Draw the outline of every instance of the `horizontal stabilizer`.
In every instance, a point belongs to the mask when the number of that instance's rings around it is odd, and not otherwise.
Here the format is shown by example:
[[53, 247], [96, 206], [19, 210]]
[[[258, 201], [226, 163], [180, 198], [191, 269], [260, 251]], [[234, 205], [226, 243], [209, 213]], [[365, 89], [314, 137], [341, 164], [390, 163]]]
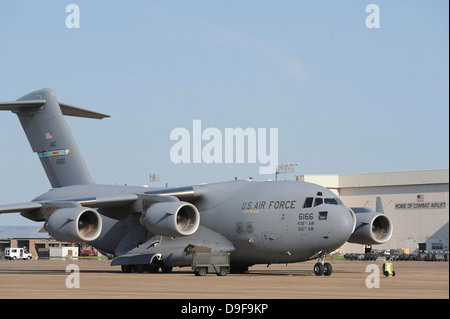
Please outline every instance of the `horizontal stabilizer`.
[[24, 108], [28, 108], [31, 109], [36, 108], [36, 109], [40, 107], [46, 103], [46, 100], [27, 100], [25, 101], [16, 101], [4, 102], [0, 102], [0, 110], [4, 110], [17, 111]]
[[[0, 102], [0, 110], [9, 110], [15, 112], [26, 110], [31, 111], [36, 111], [42, 106], [46, 103], [46, 100], [18, 100], [20, 101]], [[70, 116], [88, 118], [97, 119], [101, 119], [111, 117], [108, 115], [80, 108], [64, 103], [59, 103], [60, 108], [63, 114], [63, 115]]]
[[110, 117], [111, 116], [107, 115], [80, 108], [72, 106], [68, 104], [63, 103], [59, 103], [63, 115], [87, 118], [97, 119], [101, 119]]

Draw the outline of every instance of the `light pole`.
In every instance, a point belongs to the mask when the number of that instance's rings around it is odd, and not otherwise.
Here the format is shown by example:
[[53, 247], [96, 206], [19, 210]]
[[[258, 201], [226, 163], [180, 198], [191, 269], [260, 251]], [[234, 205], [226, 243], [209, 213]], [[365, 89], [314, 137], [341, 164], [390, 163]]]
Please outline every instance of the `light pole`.
[[159, 174], [154, 174], [150, 173], [149, 176], [151, 182], [152, 180], [153, 187], [154, 189], [155, 183], [156, 182], [160, 181], [159, 180]]
[[286, 174], [289, 173], [294, 173], [294, 166], [296, 166], [300, 164], [298, 163], [289, 163], [287, 164], [281, 164], [276, 167], [276, 173], [275, 171], [276, 177], [276, 181], [277, 179], [277, 175], [281, 173], [284, 173], [285, 177], [285, 182], [286, 180]]

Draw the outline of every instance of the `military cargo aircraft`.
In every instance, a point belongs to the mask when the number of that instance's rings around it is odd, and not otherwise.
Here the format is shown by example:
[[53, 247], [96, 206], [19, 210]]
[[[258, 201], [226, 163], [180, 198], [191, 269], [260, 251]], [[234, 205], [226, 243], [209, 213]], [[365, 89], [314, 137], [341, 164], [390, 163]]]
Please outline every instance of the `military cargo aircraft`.
[[132, 272], [144, 270], [170, 272], [174, 266], [185, 267], [191, 265], [193, 252], [230, 253], [231, 272], [244, 272], [254, 264], [289, 263], [318, 259], [313, 269], [316, 275], [332, 275], [332, 265], [324, 260], [327, 254], [335, 250], [348, 241], [363, 244], [378, 244], [386, 242], [392, 235], [392, 223], [386, 215], [363, 208], [355, 210], [347, 208], [336, 195], [324, 187], [306, 182], [288, 181], [271, 181], [259, 182], [238, 180], [176, 188], [156, 188], [95, 184], [89, 172], [65, 120], [63, 115], [97, 119], [102, 119], [109, 116], [59, 102], [52, 89], [42, 89], [28, 94], [15, 101], [0, 103], [0, 110], [9, 110], [17, 115], [33, 150], [38, 156], [50, 182], [52, 189], [29, 202], [16, 204], [0, 205], [0, 213], [20, 212], [22, 216], [31, 220], [44, 223], [44, 227], [52, 237], [61, 241], [89, 243], [99, 250], [115, 256], [111, 265], [121, 265], [123, 272]]

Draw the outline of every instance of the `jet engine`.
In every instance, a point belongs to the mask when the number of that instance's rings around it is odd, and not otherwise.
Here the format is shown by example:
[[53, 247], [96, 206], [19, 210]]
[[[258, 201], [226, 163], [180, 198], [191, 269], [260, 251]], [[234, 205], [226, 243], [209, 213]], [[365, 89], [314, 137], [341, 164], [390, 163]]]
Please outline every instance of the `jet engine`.
[[188, 202], [178, 201], [172, 202], [161, 202], [152, 204], [142, 216], [140, 221], [148, 230], [154, 234], [172, 237], [188, 236], [194, 234], [198, 228], [200, 223], [200, 215], [196, 207]]
[[348, 242], [368, 245], [375, 244], [382, 244], [388, 241], [391, 237], [393, 229], [392, 223], [389, 217], [382, 213], [375, 212], [367, 208], [363, 207], [359, 207], [351, 209], [355, 212], [356, 219], [356, 226], [354, 232], [348, 240]]
[[69, 208], [63, 208], [55, 210], [47, 219], [45, 227], [51, 236], [60, 241], [77, 242], [90, 242], [96, 240], [101, 233], [102, 225], [102, 219], [99, 213], [92, 209], [84, 207], [73, 207]]

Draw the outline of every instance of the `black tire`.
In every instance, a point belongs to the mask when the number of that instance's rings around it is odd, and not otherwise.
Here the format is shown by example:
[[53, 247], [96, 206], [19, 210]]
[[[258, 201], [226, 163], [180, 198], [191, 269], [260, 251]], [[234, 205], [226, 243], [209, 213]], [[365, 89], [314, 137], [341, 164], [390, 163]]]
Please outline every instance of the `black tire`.
[[161, 266], [161, 271], [164, 273], [171, 273], [173, 269], [173, 267], [165, 266]]
[[325, 276], [329, 276], [331, 275], [333, 270], [332, 269], [332, 265], [329, 263], [325, 263], [324, 266], [324, 270], [323, 275]]
[[316, 276], [322, 276], [324, 272], [324, 265], [321, 263], [319, 262], [315, 264], [313, 269]]
[[134, 268], [130, 265], [122, 265], [121, 268], [123, 273], [132, 273], [133, 269]]
[[135, 266], [134, 267], [134, 272], [140, 274], [142, 274], [144, 271], [144, 267], [146, 266], [142, 265], [137, 265]]
[[206, 268], [200, 268], [197, 270], [198, 276], [204, 276], [208, 273], [207, 272]]
[[154, 266], [156, 265], [152, 265], [148, 266], [148, 269], [149, 273], [158, 273], [159, 271], [160, 266], [158, 265]]
[[228, 272], [228, 269], [226, 268], [221, 268], [219, 272], [216, 274], [219, 276], [227, 276]]

